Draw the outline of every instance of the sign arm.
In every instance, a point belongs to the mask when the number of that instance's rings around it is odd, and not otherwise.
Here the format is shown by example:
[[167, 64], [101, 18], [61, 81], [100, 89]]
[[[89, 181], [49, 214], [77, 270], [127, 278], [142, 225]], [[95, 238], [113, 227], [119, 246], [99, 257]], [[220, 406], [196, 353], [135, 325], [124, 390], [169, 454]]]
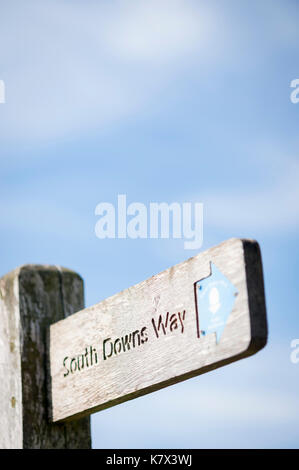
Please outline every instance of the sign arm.
[[261, 256], [257, 242], [234, 238], [203, 252], [107, 299], [50, 326], [50, 359], [51, 365], [53, 422], [62, 422], [90, 414], [201, 374], [254, 354], [267, 343], [267, 327]]

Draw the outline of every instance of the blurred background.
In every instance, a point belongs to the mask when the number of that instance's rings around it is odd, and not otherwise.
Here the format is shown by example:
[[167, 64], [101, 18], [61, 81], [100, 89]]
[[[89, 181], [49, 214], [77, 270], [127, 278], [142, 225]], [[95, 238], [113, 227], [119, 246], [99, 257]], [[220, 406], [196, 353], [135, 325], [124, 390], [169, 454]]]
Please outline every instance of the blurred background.
[[0, 79], [5, 81], [6, 102], [0, 105], [0, 229], [1, 276], [23, 263], [59, 264], [79, 272], [85, 281], [86, 307], [91, 305], [194, 255], [197, 251], [184, 250], [183, 239], [99, 240], [95, 235], [95, 207], [100, 202], [117, 203], [117, 194], [127, 194], [127, 202], [204, 202], [203, 251], [231, 237], [255, 238], [260, 243], [263, 259], [269, 332], [268, 345], [258, 355], [91, 416], [93, 448], [152, 448], [299, 447], [299, 365], [291, 362], [291, 340], [299, 338], [298, 295], [299, 104], [291, 102], [291, 81], [299, 77], [299, 2], [295, 0], [248, 0], [199, 1], [187, 0], [35, 1], [0, 1]]

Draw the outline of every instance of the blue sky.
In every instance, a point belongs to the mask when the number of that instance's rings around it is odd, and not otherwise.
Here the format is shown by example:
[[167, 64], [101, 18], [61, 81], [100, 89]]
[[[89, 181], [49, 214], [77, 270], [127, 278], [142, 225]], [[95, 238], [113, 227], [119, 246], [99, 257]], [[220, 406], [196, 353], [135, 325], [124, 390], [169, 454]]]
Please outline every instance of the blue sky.
[[290, 101], [290, 82], [299, 76], [299, 3], [295, 0], [250, 0], [196, 1], [188, 0], [50, 1], [2, 2], [0, 21], [0, 77], [6, 84], [6, 104], [0, 104], [0, 208], [1, 274], [5, 273], [24, 263], [60, 264], [79, 272], [85, 280], [86, 307], [196, 254], [183, 249], [183, 240], [99, 240], [95, 235], [95, 206], [102, 201], [116, 203], [118, 194], [126, 194], [129, 202], [173, 202], [196, 201], [204, 203], [204, 250], [231, 237], [255, 238], [260, 244], [263, 258], [269, 331], [268, 346], [255, 356], [166, 389], [91, 416], [93, 448], [298, 447], [299, 383], [299, 364], [290, 363], [290, 340], [299, 337], [298, 299], [299, 149], [299, 105]]

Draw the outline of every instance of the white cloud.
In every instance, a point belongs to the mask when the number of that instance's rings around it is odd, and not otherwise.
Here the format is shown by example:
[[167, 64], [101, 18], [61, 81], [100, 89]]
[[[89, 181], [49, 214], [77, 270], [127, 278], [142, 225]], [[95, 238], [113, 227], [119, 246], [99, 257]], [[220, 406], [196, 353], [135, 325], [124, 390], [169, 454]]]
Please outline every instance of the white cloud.
[[59, 137], [69, 133], [84, 133], [88, 131], [101, 130], [107, 126], [140, 111], [149, 104], [155, 93], [167, 84], [174, 67], [180, 67], [182, 61], [196, 50], [199, 54], [205, 54], [204, 42], [212, 35], [212, 23], [205, 9], [199, 4], [182, 0], [142, 1], [137, 2], [117, 1], [108, 5], [104, 2], [78, 3], [44, 1], [40, 3], [32, 0], [28, 2], [15, 2], [15, 7], [7, 6], [2, 17], [0, 32], [0, 42], [5, 45], [2, 57], [4, 79], [7, 84], [7, 102], [2, 111], [2, 121], [0, 131], [2, 138], [39, 140]]
[[[37, 143], [41, 140], [62, 138], [67, 135], [79, 135], [104, 131], [111, 126], [150, 111], [155, 98], [168, 88], [170, 82], [193, 67], [199, 68], [203, 64], [214, 64], [209, 73], [220, 74], [218, 66], [232, 67], [232, 71], [249, 65], [256, 67], [256, 62], [263, 60], [263, 54], [259, 54], [260, 45], [256, 44], [252, 30], [251, 19], [245, 18], [233, 8], [234, 2], [228, 1], [226, 8], [218, 2], [208, 2], [189, 0], [115, 0], [111, 2], [58, 1], [16, 0], [3, 6], [0, 19], [0, 43], [5, 45], [1, 50], [1, 78], [6, 82], [6, 104], [0, 110], [0, 138], [18, 141], [28, 140]], [[289, 45], [297, 38], [296, 14], [279, 1], [276, 8], [257, 7], [262, 17], [268, 18], [262, 32], [274, 47], [287, 36]]]
[[[185, 195], [186, 200], [204, 202], [204, 234], [206, 229], [226, 230], [238, 236], [245, 232], [250, 233], [280, 235], [287, 232], [298, 231], [299, 225], [299, 184], [299, 160], [296, 153], [290, 153], [288, 142], [285, 146], [285, 150], [273, 137], [272, 141], [252, 144], [248, 151], [251, 164], [251, 174], [256, 173], [257, 177], [256, 181], [250, 176], [246, 179], [241, 179], [244, 185], [240, 188], [240, 182], [236, 179], [235, 183], [215, 185], [208, 190], [203, 190], [196, 194]], [[296, 141], [291, 144], [295, 150], [298, 146]], [[232, 161], [228, 160], [228, 165], [232, 165]], [[244, 170], [246, 175], [246, 166]]]
[[201, 43], [211, 32], [212, 24], [207, 12], [199, 2], [200, 8], [194, 7], [194, 2], [179, 0], [142, 0], [138, 2], [127, 1], [118, 3], [120, 7], [113, 22], [106, 28], [105, 35], [111, 51], [113, 55], [118, 55], [122, 60], [147, 62], [151, 65], [162, 65], [169, 61], [176, 60], [197, 49], [201, 54], [204, 52]]
[[289, 172], [283, 175], [280, 181], [267, 187], [240, 191], [240, 188], [230, 191], [215, 192], [207, 196], [206, 213], [206, 223], [212, 227], [221, 228], [227, 228], [238, 231], [249, 230], [261, 230], [261, 231], [274, 234], [292, 230], [298, 230], [299, 224], [299, 209], [298, 205], [299, 195], [299, 188], [298, 184], [299, 176], [299, 165], [297, 162]]

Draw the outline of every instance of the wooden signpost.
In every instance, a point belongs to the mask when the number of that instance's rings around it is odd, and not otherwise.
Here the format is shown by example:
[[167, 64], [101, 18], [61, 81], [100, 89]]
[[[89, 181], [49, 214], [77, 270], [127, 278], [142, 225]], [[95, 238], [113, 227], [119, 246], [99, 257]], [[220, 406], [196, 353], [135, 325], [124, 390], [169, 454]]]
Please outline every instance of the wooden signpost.
[[255, 353], [265, 345], [268, 340], [261, 257], [258, 243], [249, 240], [231, 239], [91, 307], [84, 309], [83, 281], [77, 273], [57, 266], [39, 265], [25, 265], [0, 278], [0, 448], [87, 448], [91, 447], [89, 414], [206, 372]]
[[231, 239], [192, 258], [115, 295], [93, 306], [80, 311], [51, 325], [50, 330], [50, 342], [51, 416], [53, 422], [61, 422], [82, 417], [206, 372], [255, 353], [266, 345], [267, 337], [267, 326], [261, 257], [258, 244], [252, 240]]

